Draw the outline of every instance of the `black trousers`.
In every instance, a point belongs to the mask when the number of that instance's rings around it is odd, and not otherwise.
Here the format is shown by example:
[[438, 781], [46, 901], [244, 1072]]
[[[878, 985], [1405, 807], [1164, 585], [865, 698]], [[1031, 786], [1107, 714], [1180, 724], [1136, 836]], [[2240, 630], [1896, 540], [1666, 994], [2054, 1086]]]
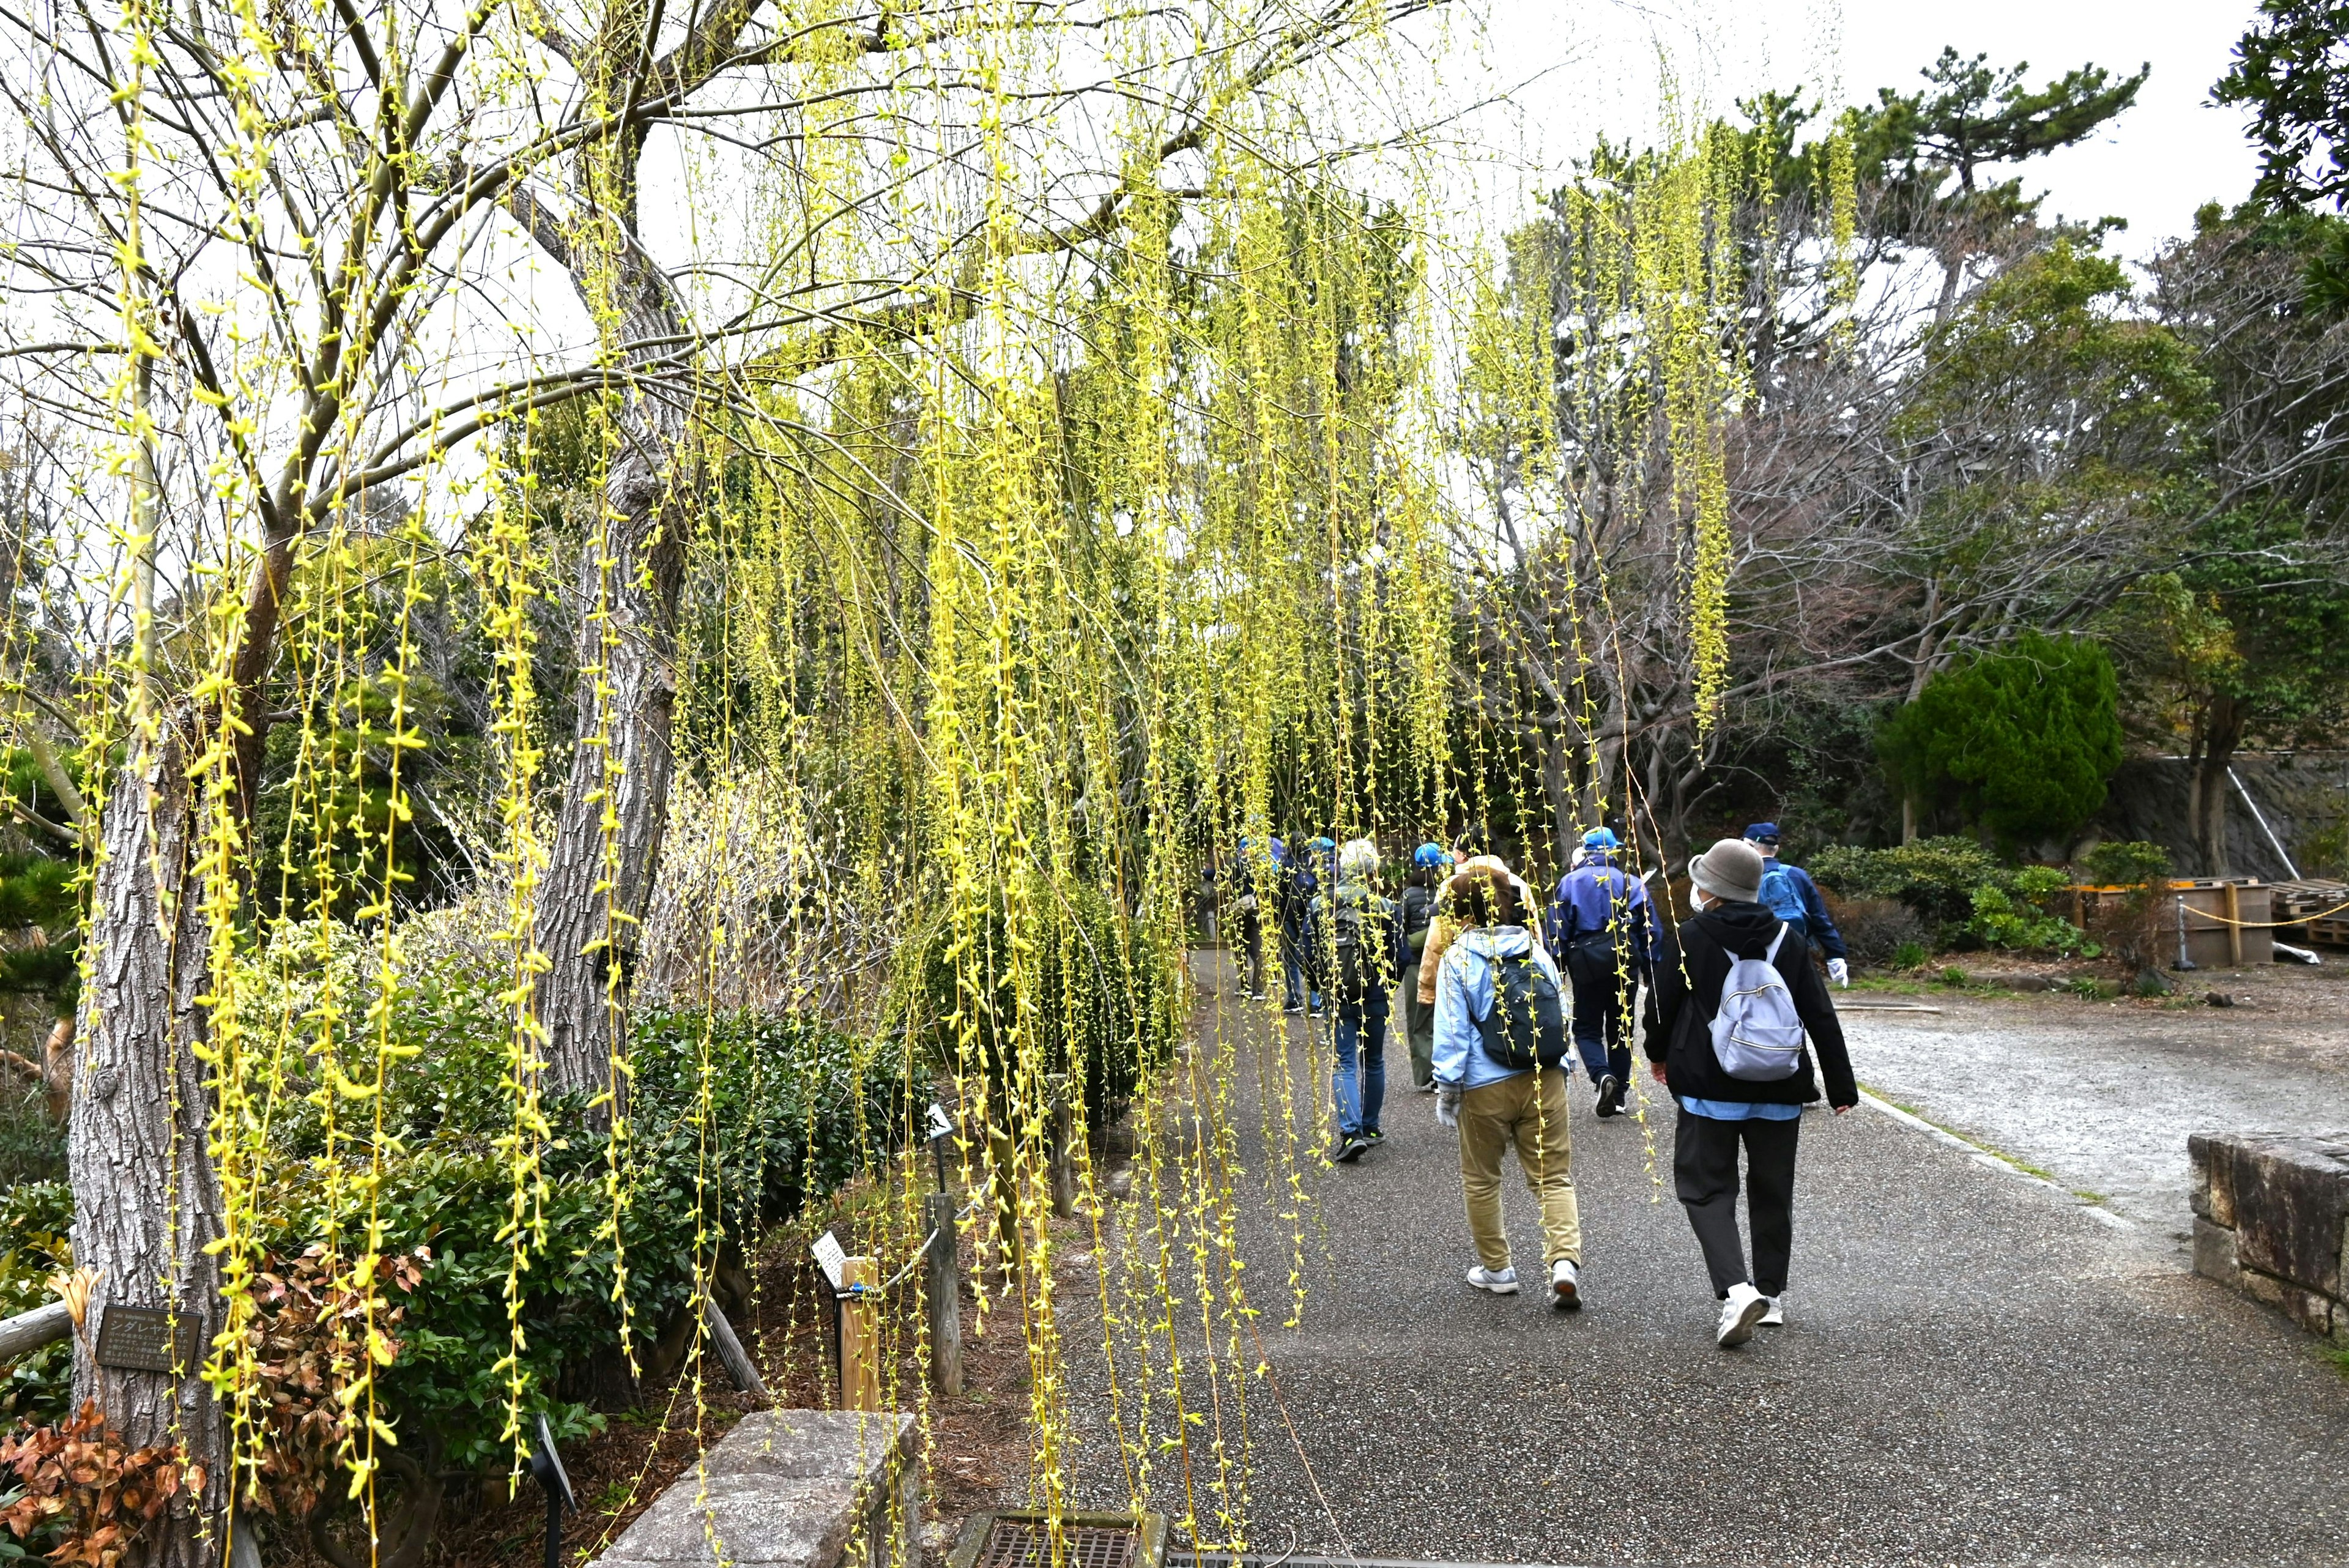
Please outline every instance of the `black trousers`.
[[[1791, 1208], [1800, 1118], [1723, 1120], [1696, 1116], [1682, 1108], [1678, 1116], [1674, 1165], [1676, 1189], [1702, 1249], [1716, 1297], [1725, 1297], [1733, 1285], [1748, 1280], [1764, 1295], [1778, 1296], [1785, 1289], [1791, 1248]], [[1745, 1151], [1748, 1211], [1753, 1237], [1753, 1267], [1749, 1275], [1736, 1215], [1741, 1142]]]
[[[1571, 945], [1564, 958], [1572, 994], [1572, 1027], [1578, 1052], [1594, 1085], [1603, 1074], [1612, 1074], [1619, 1083], [1629, 1083], [1632, 1060], [1622, 1017], [1626, 973], [1611, 944], [1602, 941]], [[1629, 973], [1636, 986], [1637, 971]]]

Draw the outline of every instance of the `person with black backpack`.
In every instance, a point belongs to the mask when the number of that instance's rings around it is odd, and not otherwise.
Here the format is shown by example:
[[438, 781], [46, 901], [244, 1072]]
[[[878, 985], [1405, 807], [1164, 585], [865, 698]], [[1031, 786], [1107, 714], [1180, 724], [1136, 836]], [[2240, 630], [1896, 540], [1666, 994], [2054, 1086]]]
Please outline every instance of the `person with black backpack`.
[[1389, 999], [1398, 964], [1394, 905], [1377, 892], [1371, 882], [1380, 862], [1376, 845], [1367, 838], [1350, 841], [1338, 854], [1336, 888], [1313, 900], [1314, 923], [1330, 947], [1323, 963], [1330, 978], [1329, 999], [1334, 1012], [1335, 1061], [1331, 1081], [1333, 1106], [1338, 1125], [1334, 1161], [1351, 1165], [1381, 1138], [1381, 1117], [1384, 1096]]
[[1584, 833], [1577, 865], [1559, 879], [1549, 913], [1549, 950], [1560, 960], [1571, 982], [1573, 1034], [1595, 1094], [1596, 1116], [1608, 1119], [1621, 1113], [1630, 1080], [1631, 1056], [1626, 1016], [1639, 986], [1647, 981], [1655, 937], [1654, 911], [1644, 882], [1613, 863], [1622, 845], [1613, 831], [1602, 826]]
[[1514, 1144], [1526, 1183], [1539, 1203], [1551, 1299], [1561, 1310], [1579, 1307], [1582, 1239], [1572, 1173], [1565, 1064], [1570, 1050], [1562, 983], [1557, 967], [1524, 924], [1532, 912], [1522, 905], [1513, 877], [1489, 867], [1470, 867], [1445, 885], [1444, 898], [1461, 930], [1441, 958], [1435, 1005], [1433, 1064], [1438, 1119], [1459, 1132], [1463, 1198], [1478, 1260], [1465, 1274], [1470, 1286], [1499, 1295], [1518, 1291], [1503, 1220], [1500, 1196], [1502, 1154]]
[[[1759, 902], [1766, 865], [1753, 844], [1723, 838], [1691, 864], [1692, 898], [1698, 908], [1656, 960], [1643, 1046], [1654, 1074], [1679, 1103], [1674, 1160], [1675, 1185], [1703, 1255], [1720, 1312], [1715, 1342], [1725, 1349], [1744, 1344], [1758, 1326], [1782, 1325], [1791, 1245], [1795, 1155], [1803, 1106], [1819, 1099], [1822, 1075], [1827, 1102], [1839, 1116], [1858, 1101], [1857, 1088], [1833, 1003], [1802, 936]], [[1754, 1260], [1749, 1272], [1736, 1216], [1741, 1146], [1744, 1152]]]

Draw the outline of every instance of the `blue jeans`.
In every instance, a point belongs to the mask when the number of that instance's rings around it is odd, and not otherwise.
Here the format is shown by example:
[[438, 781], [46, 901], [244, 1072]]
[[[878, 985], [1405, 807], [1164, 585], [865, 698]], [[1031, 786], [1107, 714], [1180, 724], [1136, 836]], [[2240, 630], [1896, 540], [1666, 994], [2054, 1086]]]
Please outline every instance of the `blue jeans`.
[[1384, 1053], [1387, 1034], [1386, 1012], [1364, 1012], [1353, 1017], [1354, 1009], [1341, 1009], [1335, 1026], [1336, 1063], [1332, 1079], [1333, 1100], [1341, 1139], [1379, 1131], [1385, 1085]]

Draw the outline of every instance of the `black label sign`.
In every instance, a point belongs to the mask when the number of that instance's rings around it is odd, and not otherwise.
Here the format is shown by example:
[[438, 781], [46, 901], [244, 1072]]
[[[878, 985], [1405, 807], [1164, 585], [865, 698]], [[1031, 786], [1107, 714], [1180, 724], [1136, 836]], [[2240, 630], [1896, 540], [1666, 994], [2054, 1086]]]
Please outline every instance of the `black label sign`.
[[166, 1373], [174, 1370], [171, 1345], [171, 1314], [166, 1309], [109, 1304], [102, 1311], [95, 1358], [101, 1366]]

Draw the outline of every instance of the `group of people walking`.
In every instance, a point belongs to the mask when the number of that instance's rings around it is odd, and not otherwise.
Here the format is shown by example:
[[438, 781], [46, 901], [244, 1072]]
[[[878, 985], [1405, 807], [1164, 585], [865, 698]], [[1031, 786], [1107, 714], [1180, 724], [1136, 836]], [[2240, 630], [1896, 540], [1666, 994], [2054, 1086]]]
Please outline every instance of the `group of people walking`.
[[[1252, 887], [1236, 903], [1248, 992], [1265, 998], [1265, 939], [1277, 942], [1287, 1011], [1330, 1020], [1335, 1162], [1354, 1165], [1381, 1141], [1390, 1019], [1400, 1012], [1414, 1089], [1434, 1096], [1438, 1121], [1457, 1131], [1464, 1201], [1475, 1255], [1465, 1282], [1498, 1295], [1520, 1291], [1501, 1214], [1504, 1155], [1512, 1148], [1539, 1210], [1547, 1290], [1560, 1310], [1582, 1304], [1583, 1239], [1573, 1173], [1568, 1093], [1571, 1059], [1580, 1058], [1601, 1120], [1621, 1116], [1633, 1092], [1633, 1038], [1676, 1105], [1674, 1179], [1721, 1307], [1716, 1343], [1732, 1347], [1785, 1319], [1796, 1145], [1803, 1106], [1823, 1098], [1839, 1115], [1858, 1097], [1827, 983], [1848, 984], [1845, 946], [1815, 885], [1800, 868], [1780, 863], [1777, 825], [1759, 822], [1690, 862], [1690, 917], [1669, 927], [1611, 829], [1591, 829], [1548, 898], [1540, 899], [1474, 829], [1456, 846], [1420, 845], [1394, 899], [1377, 888], [1381, 856], [1371, 840], [1311, 839], [1299, 853], [1272, 839], [1274, 908], [1262, 910]], [[1752, 1239], [1751, 1265], [1736, 1216], [1741, 1155]]]

